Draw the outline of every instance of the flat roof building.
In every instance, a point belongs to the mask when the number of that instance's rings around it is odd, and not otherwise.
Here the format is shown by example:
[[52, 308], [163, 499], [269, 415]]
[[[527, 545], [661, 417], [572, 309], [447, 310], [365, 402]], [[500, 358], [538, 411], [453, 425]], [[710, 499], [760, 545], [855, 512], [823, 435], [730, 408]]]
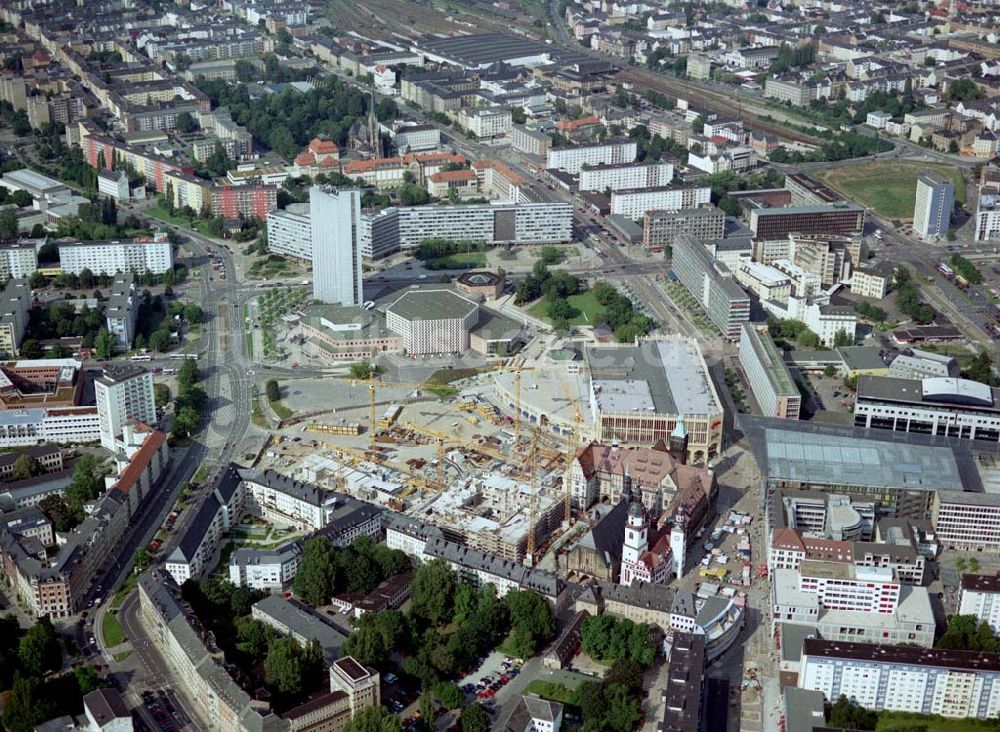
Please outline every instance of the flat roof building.
[[1000, 408], [996, 405], [1000, 390], [972, 380], [949, 377], [933, 377], [921, 379], [906, 379], [864, 375], [859, 378], [854, 413], [855, 425], [870, 428], [948, 436], [996, 442], [1000, 441]]
[[672, 268], [678, 279], [698, 302], [715, 325], [728, 340], [737, 340], [740, 336], [740, 326], [750, 318], [750, 297], [737, 283], [728, 267], [716, 260], [701, 241], [688, 234], [675, 238], [673, 250]]
[[469, 331], [477, 325], [479, 318], [479, 305], [449, 290], [413, 290], [405, 293], [386, 309], [386, 323], [388, 328], [402, 337], [405, 351], [411, 354], [429, 354], [460, 353], [469, 349]]
[[754, 208], [750, 210], [749, 223], [753, 238], [763, 240], [775, 240], [784, 239], [791, 233], [849, 236], [860, 236], [864, 229], [865, 211], [864, 207], [851, 203], [842, 202], [836, 204], [766, 208]]
[[940, 715], [949, 718], [995, 718], [1000, 712], [1000, 654], [920, 648], [902, 645], [886, 646], [806, 638], [803, 642], [799, 687], [821, 691], [828, 702], [832, 703], [842, 695], [847, 695], [856, 703], [869, 709]]
[[639, 340], [634, 346], [613, 345], [588, 347], [584, 352], [586, 366], [591, 378], [591, 408], [596, 418], [598, 440], [605, 443], [654, 444], [660, 441], [669, 442], [672, 435], [682, 433], [687, 441], [688, 462], [701, 465], [722, 451], [723, 409], [697, 342], [678, 336], [669, 337]]
[[749, 383], [755, 400], [763, 415], [786, 419], [799, 419], [801, 404], [801, 395], [772, 339], [765, 328], [761, 329], [750, 323], [742, 323], [739, 358]]

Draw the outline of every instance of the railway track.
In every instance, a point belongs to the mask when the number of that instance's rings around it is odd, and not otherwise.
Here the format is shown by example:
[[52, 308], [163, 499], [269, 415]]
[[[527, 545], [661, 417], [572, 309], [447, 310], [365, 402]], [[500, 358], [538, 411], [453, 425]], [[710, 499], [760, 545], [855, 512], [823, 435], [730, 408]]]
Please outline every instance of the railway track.
[[696, 98], [711, 110], [730, 116], [737, 116], [748, 121], [754, 129], [793, 141], [813, 145], [822, 144], [822, 140], [789, 128], [780, 124], [768, 121], [742, 107], [726, 94], [709, 89], [701, 85], [695, 84], [654, 72], [627, 66], [619, 74], [619, 79], [631, 83], [636, 89], [651, 89], [675, 98], [679, 96]]

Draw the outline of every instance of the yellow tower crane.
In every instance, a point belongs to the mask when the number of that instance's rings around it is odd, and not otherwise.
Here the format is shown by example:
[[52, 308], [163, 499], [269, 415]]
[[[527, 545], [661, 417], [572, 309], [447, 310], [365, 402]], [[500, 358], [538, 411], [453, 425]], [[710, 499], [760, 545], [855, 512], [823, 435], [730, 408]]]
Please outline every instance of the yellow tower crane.
[[529, 503], [529, 515], [526, 560], [529, 566], [533, 566], [535, 561], [537, 530], [536, 522], [537, 506], [537, 498], [536, 494], [538, 489], [537, 470], [538, 431], [533, 429], [530, 457], [530, 467], [531, 473]]

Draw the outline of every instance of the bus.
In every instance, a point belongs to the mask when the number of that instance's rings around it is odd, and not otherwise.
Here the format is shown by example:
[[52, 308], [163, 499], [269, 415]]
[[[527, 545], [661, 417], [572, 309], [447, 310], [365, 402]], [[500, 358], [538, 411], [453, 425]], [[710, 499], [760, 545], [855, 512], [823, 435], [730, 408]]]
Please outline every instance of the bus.
[[131, 357], [129, 361], [136, 362], [148, 362], [152, 360], [150, 355], [146, 354], [138, 354]]
[[387, 408], [379, 420], [378, 425], [382, 428], [389, 428], [396, 422], [402, 410], [401, 405], [393, 404]]

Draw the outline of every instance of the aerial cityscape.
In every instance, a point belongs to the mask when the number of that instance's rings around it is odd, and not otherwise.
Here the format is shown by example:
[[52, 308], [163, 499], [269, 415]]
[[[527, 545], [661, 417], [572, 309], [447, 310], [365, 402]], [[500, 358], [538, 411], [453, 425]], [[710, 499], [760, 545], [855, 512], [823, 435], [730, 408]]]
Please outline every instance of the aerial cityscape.
[[975, 732], [1000, 726], [1000, 3], [984, 0], [0, 0], [0, 732]]

